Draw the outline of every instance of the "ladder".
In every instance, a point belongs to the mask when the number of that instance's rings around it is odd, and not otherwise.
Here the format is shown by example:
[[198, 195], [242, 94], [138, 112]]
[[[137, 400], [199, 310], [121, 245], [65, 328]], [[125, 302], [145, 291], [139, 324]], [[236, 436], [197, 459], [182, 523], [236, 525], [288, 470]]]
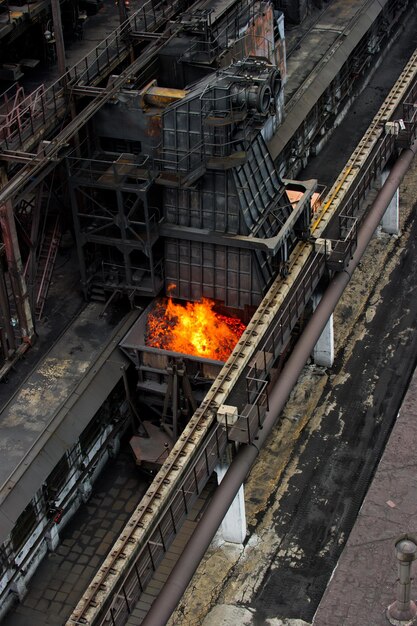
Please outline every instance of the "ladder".
[[39, 252], [38, 263], [36, 277], [36, 288], [35, 311], [36, 319], [39, 320], [41, 319], [49, 288], [54, 267], [61, 237], [60, 217], [58, 215], [46, 231]]

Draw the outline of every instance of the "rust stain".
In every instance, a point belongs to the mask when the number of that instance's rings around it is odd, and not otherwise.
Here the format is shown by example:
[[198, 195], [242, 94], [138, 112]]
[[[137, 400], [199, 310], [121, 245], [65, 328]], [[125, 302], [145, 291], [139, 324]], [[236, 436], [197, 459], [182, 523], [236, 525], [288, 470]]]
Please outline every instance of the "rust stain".
[[148, 136], [153, 137], [159, 137], [161, 133], [162, 123], [160, 114], [156, 114], [156, 115], [149, 116], [148, 120], [147, 131]]
[[274, 38], [273, 29], [274, 19], [272, 6], [266, 8], [263, 14], [254, 18], [249, 26], [245, 37], [244, 46], [246, 56], [251, 56], [264, 57], [273, 62], [275, 61], [274, 46]]

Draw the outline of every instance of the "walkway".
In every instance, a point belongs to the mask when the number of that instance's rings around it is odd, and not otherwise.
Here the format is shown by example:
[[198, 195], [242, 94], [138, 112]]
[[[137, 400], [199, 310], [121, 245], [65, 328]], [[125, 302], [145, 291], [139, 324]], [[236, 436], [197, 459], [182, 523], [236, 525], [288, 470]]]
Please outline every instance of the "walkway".
[[97, 569], [101, 564], [147, 488], [147, 483], [139, 472], [126, 446], [115, 460], [110, 461], [95, 485], [89, 501], [81, 506], [62, 534], [63, 540], [54, 553], [48, 553], [32, 579], [27, 596], [2, 622], [2, 626], [27, 626], [31, 624], [38, 626], [61, 626], [70, 615]]

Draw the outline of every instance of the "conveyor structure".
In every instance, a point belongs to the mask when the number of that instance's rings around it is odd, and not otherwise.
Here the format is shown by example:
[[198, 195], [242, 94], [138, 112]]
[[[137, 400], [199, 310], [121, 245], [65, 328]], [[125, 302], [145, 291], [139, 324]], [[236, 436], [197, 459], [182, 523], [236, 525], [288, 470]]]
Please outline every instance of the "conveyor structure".
[[[370, 127], [327, 196], [313, 225], [314, 243], [299, 243], [291, 260], [289, 278], [284, 282], [277, 278], [260, 305], [238, 344], [180, 437], [147, 493], [66, 625], [71, 626], [84, 618], [88, 624], [104, 624], [108, 620], [117, 625], [125, 623], [132, 604], [141, 594], [190, 508], [206, 482], [229, 442], [252, 443], [263, 423], [268, 403], [268, 383], [272, 366], [282, 351], [293, 327], [310, 298], [330, 261], [341, 271], [349, 261], [354, 251], [355, 240], [349, 238], [335, 242], [343, 245], [342, 258], [336, 245], [336, 255], [328, 257], [318, 242], [327, 236], [334, 226], [345, 233], [345, 214], [361, 223], [366, 215], [363, 209], [363, 201], [375, 180], [400, 145], [410, 145], [416, 137], [417, 123], [414, 107], [410, 106], [416, 97], [417, 58], [414, 54]], [[405, 134], [401, 137], [385, 133], [385, 122], [398, 117], [404, 120]], [[218, 415], [225, 406], [237, 406], [239, 417], [237, 423], [230, 424]]]

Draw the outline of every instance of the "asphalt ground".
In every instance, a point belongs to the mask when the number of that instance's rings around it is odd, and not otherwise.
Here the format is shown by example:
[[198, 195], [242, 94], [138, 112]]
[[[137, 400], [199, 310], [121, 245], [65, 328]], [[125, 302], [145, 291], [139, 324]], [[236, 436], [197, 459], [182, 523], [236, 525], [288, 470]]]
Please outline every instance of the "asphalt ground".
[[[405, 228], [410, 228], [409, 244], [381, 294], [382, 301], [363, 339], [357, 342], [346, 363], [343, 349], [339, 353], [334, 366], [336, 372], [344, 371], [346, 382], [334, 388], [330, 379], [323, 390], [327, 404], [336, 406], [323, 419], [319, 430], [315, 432], [304, 431], [299, 441], [298, 449], [304, 449], [299, 458], [297, 473], [291, 477], [286, 495], [281, 499], [279, 512], [274, 520], [274, 526], [283, 539], [280, 548], [281, 552], [296, 544], [303, 558], [296, 560], [289, 553], [275, 561], [251, 606], [255, 606], [260, 619], [276, 616], [311, 620], [342, 550], [344, 542], [339, 539], [348, 536], [353, 525], [393, 424], [416, 363], [417, 336], [415, 329], [417, 314], [417, 222], [411, 218]], [[374, 295], [370, 292], [369, 303]]]

